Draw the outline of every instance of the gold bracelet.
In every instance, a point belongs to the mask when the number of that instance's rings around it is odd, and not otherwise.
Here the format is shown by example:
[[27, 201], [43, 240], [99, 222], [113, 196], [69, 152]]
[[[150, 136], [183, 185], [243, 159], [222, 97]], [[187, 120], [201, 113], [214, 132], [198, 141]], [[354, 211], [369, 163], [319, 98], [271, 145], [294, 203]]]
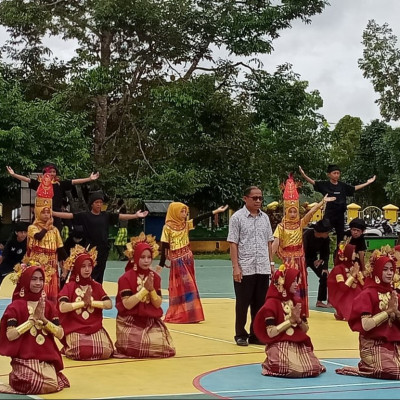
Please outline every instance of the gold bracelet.
[[150, 292], [145, 288], [143, 287], [139, 292], [134, 295], [140, 300], [138, 301], [140, 301], [144, 300], [142, 299]]
[[17, 332], [21, 335], [31, 329], [32, 326], [34, 325], [31, 320], [28, 320], [16, 327]]
[[377, 327], [378, 326], [387, 320], [389, 317], [388, 313], [385, 311], [383, 311], [373, 316], [372, 317]]
[[346, 281], [345, 284], [346, 286], [351, 287], [351, 286], [353, 283], [355, 279], [353, 276], [349, 276]]
[[72, 305], [72, 310], [74, 310], [78, 309], [83, 308], [85, 304], [84, 301], [78, 301], [80, 302], [75, 302], [71, 303]]
[[51, 333], [55, 336], [59, 331], [59, 326], [58, 326], [53, 323], [49, 321], [44, 326], [44, 327], [47, 331]]
[[152, 300], [156, 301], [160, 298], [159, 297], [157, 293], [156, 290], [152, 290], [150, 293], [150, 296]]
[[104, 309], [104, 302], [102, 301], [98, 301], [92, 300], [91, 302], [91, 306], [95, 308]]
[[281, 333], [285, 331], [290, 327], [291, 327], [291, 322], [288, 320], [285, 321], [280, 324], [276, 326], [278, 332]]

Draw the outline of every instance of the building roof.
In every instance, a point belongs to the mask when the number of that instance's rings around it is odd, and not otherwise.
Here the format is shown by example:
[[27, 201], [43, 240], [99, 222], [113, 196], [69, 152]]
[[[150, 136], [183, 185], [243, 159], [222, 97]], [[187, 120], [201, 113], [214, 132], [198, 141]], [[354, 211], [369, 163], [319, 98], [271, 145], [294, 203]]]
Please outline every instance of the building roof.
[[173, 200], [144, 200], [145, 207], [149, 212], [151, 214], [166, 214], [169, 204], [173, 202]]

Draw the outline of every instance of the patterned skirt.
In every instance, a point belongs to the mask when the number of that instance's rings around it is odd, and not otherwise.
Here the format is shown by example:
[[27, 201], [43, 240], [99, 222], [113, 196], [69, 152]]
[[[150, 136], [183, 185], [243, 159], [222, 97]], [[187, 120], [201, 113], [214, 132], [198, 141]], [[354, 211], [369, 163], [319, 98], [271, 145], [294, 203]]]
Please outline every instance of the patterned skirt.
[[142, 317], [132, 316], [125, 317], [117, 316], [116, 323], [116, 341], [115, 346], [116, 350], [113, 356], [116, 358], [165, 358], [174, 356], [176, 352], [171, 335], [166, 326], [159, 318]]
[[46, 394], [60, 391], [65, 388], [70, 387], [69, 381], [61, 372], [57, 372], [52, 364], [35, 359], [27, 360], [17, 358], [13, 358], [11, 362], [12, 370], [9, 376], [9, 385], [0, 384], [0, 393], [29, 394]]
[[400, 342], [389, 342], [379, 339], [366, 339], [361, 333], [359, 337], [360, 357], [361, 359], [358, 364], [358, 368], [354, 367], [346, 367], [336, 370], [336, 373], [344, 375], [354, 375], [380, 379], [400, 380]]
[[83, 334], [72, 332], [65, 337], [65, 344], [62, 351], [68, 358], [76, 360], [102, 360], [110, 358], [113, 352], [113, 343], [107, 332], [103, 327], [98, 332], [91, 334]]
[[169, 278], [169, 306], [164, 321], [170, 323], [195, 323], [204, 321], [204, 314], [195, 278], [194, 263], [193, 254], [187, 245], [185, 248], [173, 251], [170, 251], [170, 256], [171, 262]]
[[312, 348], [303, 343], [290, 342], [286, 341], [271, 344], [267, 344], [265, 350], [267, 357], [262, 365], [262, 375], [271, 376], [276, 376], [292, 378], [315, 377], [326, 371], [326, 368], [322, 365], [314, 354]]

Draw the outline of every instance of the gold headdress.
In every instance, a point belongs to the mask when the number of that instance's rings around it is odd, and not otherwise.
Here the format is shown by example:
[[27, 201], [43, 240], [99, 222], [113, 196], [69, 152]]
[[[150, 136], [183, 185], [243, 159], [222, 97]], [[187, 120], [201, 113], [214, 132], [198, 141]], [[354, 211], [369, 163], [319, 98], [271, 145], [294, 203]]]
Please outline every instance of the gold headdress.
[[284, 291], [285, 275], [286, 268], [284, 264], [281, 264], [278, 269], [275, 273], [273, 277], [274, 283], [276, 286], [279, 292], [281, 293]]
[[[396, 265], [396, 260], [394, 256], [394, 249], [393, 249], [388, 245], [384, 245], [386, 246], [382, 246], [379, 251], [378, 249], [374, 250], [365, 266], [365, 268], [364, 275], [367, 276], [372, 277], [375, 264], [378, 259], [382, 257], [387, 257], [394, 262], [394, 265]], [[399, 278], [397, 271], [396, 267], [394, 279], [398, 282]]]
[[341, 261], [347, 261], [347, 258], [345, 254], [345, 250], [346, 246], [350, 243], [351, 237], [346, 237], [344, 241], [343, 239], [339, 244], [337, 254], [338, 259]]
[[131, 237], [129, 242], [126, 245], [127, 250], [124, 251], [124, 254], [131, 260], [133, 259], [134, 255], [135, 248], [138, 243], [146, 243], [151, 247], [152, 251], [152, 255], [153, 259], [159, 254], [159, 250], [158, 252], [159, 247], [156, 241], [155, 237], [150, 234], [146, 235], [145, 234], [144, 232], [141, 232], [139, 236]]
[[23, 272], [28, 268], [34, 266], [42, 266], [44, 270], [45, 274], [45, 283], [49, 283], [52, 277], [55, 272], [55, 270], [51, 265], [47, 256], [43, 254], [37, 255], [31, 255], [30, 257], [26, 256], [23, 258], [22, 262], [15, 265], [14, 268], [14, 272], [10, 274], [10, 278], [12, 282], [16, 285], [18, 282]]
[[75, 247], [71, 249], [70, 255], [64, 262], [64, 263], [63, 267], [68, 270], [72, 270], [75, 264], [77, 258], [83, 254], [87, 254], [92, 258], [94, 266], [95, 264], [96, 266], [98, 252], [96, 248], [97, 247], [94, 247], [89, 250], [88, 250], [82, 246], [78, 245], [75, 245]]

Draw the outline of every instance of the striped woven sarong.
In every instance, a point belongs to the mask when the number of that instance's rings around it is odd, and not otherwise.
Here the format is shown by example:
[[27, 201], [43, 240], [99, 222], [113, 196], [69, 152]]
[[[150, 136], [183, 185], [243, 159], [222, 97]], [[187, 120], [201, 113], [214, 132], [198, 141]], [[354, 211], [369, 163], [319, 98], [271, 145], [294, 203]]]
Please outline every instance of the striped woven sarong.
[[116, 325], [116, 334], [117, 340], [115, 344], [116, 351], [114, 354], [114, 358], [167, 358], [175, 355], [175, 348], [170, 334], [166, 326], [161, 320], [157, 318], [130, 316], [125, 317], [117, 316]]
[[113, 352], [113, 346], [112, 341], [104, 328], [101, 328], [99, 331], [92, 334], [83, 334], [72, 332], [65, 337], [65, 344], [63, 352], [68, 358], [76, 360], [101, 360], [110, 358]]
[[194, 263], [193, 254], [187, 245], [186, 250], [183, 254], [182, 249], [176, 250], [181, 254], [177, 258], [174, 250], [170, 252], [170, 256], [171, 262], [169, 280], [169, 306], [164, 321], [170, 323], [194, 323], [204, 321], [204, 315], [195, 278]]
[[362, 376], [371, 378], [397, 380], [400, 380], [400, 353], [399, 342], [389, 342], [379, 339], [367, 339], [361, 334], [359, 338], [360, 357], [361, 359], [358, 364], [358, 368], [354, 367], [344, 367], [336, 370], [336, 373], [344, 375]]
[[271, 344], [267, 344], [265, 350], [267, 357], [262, 365], [262, 374], [269, 376], [278, 376], [292, 378], [313, 377], [317, 376], [326, 371], [326, 368], [322, 365], [314, 354], [312, 348], [303, 343], [299, 343], [286, 341], [282, 341]]
[[9, 376], [9, 385], [0, 384], [0, 393], [7, 393], [32, 394], [43, 394], [57, 392], [65, 388], [70, 386], [68, 379], [60, 372], [57, 373], [53, 365], [49, 363], [35, 359], [27, 360], [17, 358], [13, 358], [11, 362], [12, 370]]

